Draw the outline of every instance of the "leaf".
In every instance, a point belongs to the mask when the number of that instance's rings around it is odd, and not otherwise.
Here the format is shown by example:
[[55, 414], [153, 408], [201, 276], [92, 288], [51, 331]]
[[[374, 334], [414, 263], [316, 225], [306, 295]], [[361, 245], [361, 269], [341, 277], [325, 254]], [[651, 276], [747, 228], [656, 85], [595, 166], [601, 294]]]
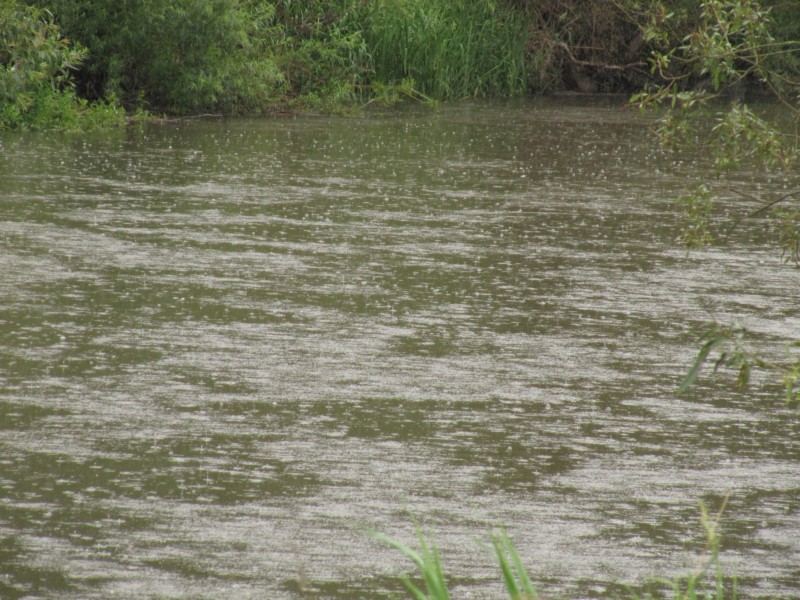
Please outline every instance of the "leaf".
[[715, 362], [713, 369], [715, 373], [719, 370], [719, 368], [726, 365], [726, 361], [728, 360], [729, 356], [727, 352], [722, 352], [719, 357]]
[[686, 376], [678, 389], [678, 394], [686, 391], [690, 386], [694, 384], [702, 367], [706, 361], [710, 353], [716, 348], [728, 342], [728, 336], [719, 336], [711, 339], [704, 344], [698, 354], [692, 367]]

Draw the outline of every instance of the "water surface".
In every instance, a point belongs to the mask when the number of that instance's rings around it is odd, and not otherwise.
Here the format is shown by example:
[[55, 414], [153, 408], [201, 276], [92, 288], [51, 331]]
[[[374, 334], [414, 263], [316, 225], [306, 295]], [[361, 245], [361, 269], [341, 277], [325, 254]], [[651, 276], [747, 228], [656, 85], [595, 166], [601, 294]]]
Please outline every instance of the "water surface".
[[[716, 508], [731, 493], [723, 524], [725, 564], [738, 573], [745, 598], [800, 596], [800, 428], [797, 413], [782, 406], [779, 387], [759, 378], [749, 392], [736, 391], [726, 377], [706, 377], [686, 395], [675, 392], [698, 347], [690, 329], [708, 319], [743, 322], [767, 350], [800, 337], [800, 270], [786, 266], [758, 234], [741, 234], [724, 248], [688, 254], [676, 246], [675, 196], [705, 175], [704, 156], [673, 156], [657, 148], [645, 118], [615, 102], [588, 104], [541, 100], [524, 104], [471, 103], [351, 117], [192, 121], [96, 136], [4, 133], [0, 138], [0, 592], [2, 598], [382, 598], [401, 589], [396, 576], [411, 569], [403, 557], [364, 534], [368, 526], [413, 543], [415, 520], [434, 533], [458, 599], [503, 597], [493, 558], [477, 543], [493, 525], [505, 524], [531, 573], [548, 597], [609, 597], [621, 582], [637, 586], [652, 576], [671, 576], [694, 566], [704, 543], [697, 502]], [[739, 186], [766, 194], [781, 189], [782, 181], [744, 173]]]

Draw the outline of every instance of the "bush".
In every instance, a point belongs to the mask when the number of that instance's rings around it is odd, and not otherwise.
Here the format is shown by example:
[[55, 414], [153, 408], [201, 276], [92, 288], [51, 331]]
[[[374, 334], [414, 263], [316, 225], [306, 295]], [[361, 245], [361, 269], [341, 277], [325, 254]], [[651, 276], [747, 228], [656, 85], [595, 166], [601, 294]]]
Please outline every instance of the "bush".
[[78, 78], [78, 87], [81, 94], [90, 99], [115, 94], [128, 106], [145, 102], [154, 109], [177, 113], [216, 111], [231, 113], [260, 111], [281, 91], [283, 77], [264, 49], [271, 44], [273, 8], [269, 3], [239, 0], [177, 0], [169, 3], [156, 0], [134, 0], [127, 2], [112, 0], [64, 0], [59, 2], [39, 2], [52, 10], [65, 32], [88, 46], [89, 55]]
[[[24, 77], [36, 81], [35, 88], [45, 79], [62, 93], [69, 86], [51, 80], [74, 72], [77, 95], [92, 101], [114, 95], [127, 107], [140, 106], [171, 113], [223, 112], [229, 114], [264, 112], [276, 106], [331, 111], [357, 102], [450, 99], [472, 96], [512, 96], [567, 88], [585, 91], [630, 91], [660, 78], [648, 61], [652, 51], [666, 52], [681, 45], [696, 23], [698, 6], [696, 0], [425, 0], [130, 0], [26, 0], [40, 10], [28, 13], [12, 0], [0, 0], [5, 19], [3, 67], [0, 97], [14, 97], [16, 107], [4, 109], [5, 119], [13, 121], [28, 101], [42, 101], [41, 94], [7, 92], [25, 85], [10, 56], [11, 40], [28, 35], [30, 52], [44, 26], [45, 50], [50, 53], [43, 73], [34, 65]], [[772, 30], [777, 40], [796, 39], [800, 29], [800, 3], [764, 0], [773, 10]], [[789, 52], [770, 52], [767, 57], [775, 73], [800, 73], [798, 58]], [[692, 74], [685, 63], [673, 61], [666, 75], [680, 78], [686, 90], [704, 81], [702, 75]], [[53, 19], [43, 9], [50, 10], [66, 35], [88, 48], [88, 54], [53, 34]], [[783, 87], [782, 78], [769, 83]]]
[[49, 12], [7, 0], [0, 3], [0, 128], [61, 129], [86, 129], [121, 122], [125, 115], [114, 102], [103, 102], [91, 107], [85, 100], [78, 98], [73, 87], [72, 73], [85, 58], [85, 50], [64, 38]]

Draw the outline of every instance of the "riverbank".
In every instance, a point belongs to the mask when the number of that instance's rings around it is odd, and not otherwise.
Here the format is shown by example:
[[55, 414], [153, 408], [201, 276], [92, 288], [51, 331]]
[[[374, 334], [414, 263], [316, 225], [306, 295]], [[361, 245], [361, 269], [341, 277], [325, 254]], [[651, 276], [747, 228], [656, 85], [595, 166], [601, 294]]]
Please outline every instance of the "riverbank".
[[[0, 127], [85, 129], [119, 125], [133, 114], [166, 115], [170, 118], [199, 114], [258, 115], [292, 112], [330, 113], [356, 110], [367, 105], [391, 105], [408, 101], [432, 103], [471, 97], [501, 98], [568, 92], [629, 94], [665, 76], [690, 87], [699, 83], [695, 75], [680, 70], [680, 61], [674, 61], [668, 74], [651, 68], [652, 52], [677, 47], [697, 22], [696, 7], [682, 0], [667, 1], [669, 13], [631, 1], [614, 2], [557, 0], [482, 0], [466, 3], [443, 0], [334, 0], [251, 2], [240, 0], [183, 0], [167, 3], [145, 0], [133, 4], [36, 1], [28, 3], [10, 0], [0, 7], [0, 120]], [[777, 41], [797, 39], [800, 28], [800, 5], [768, 2], [773, 8], [772, 31]], [[797, 72], [796, 62], [789, 52], [770, 58], [785, 73]]]

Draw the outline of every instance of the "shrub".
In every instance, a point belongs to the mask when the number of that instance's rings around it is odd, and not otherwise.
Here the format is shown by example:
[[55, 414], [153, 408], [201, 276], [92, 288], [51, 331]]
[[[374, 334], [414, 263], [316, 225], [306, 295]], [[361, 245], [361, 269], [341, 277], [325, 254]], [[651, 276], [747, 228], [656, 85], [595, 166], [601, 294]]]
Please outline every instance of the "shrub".
[[89, 129], [122, 123], [125, 115], [113, 99], [90, 105], [75, 94], [72, 73], [85, 59], [85, 49], [65, 39], [49, 12], [8, 0], [0, 2], [0, 128], [57, 129]]
[[98, 98], [113, 93], [130, 106], [144, 101], [153, 108], [176, 113], [185, 113], [209, 110], [231, 113], [251, 112], [262, 109], [281, 89], [282, 75], [263, 49], [269, 44], [274, 10], [270, 3], [240, 0], [178, 0], [171, 2], [140, 0], [121, 2], [114, 0], [64, 0], [60, 2], [40, 2], [52, 9], [64, 30], [87, 46], [89, 55], [79, 77], [79, 91], [88, 98]]

